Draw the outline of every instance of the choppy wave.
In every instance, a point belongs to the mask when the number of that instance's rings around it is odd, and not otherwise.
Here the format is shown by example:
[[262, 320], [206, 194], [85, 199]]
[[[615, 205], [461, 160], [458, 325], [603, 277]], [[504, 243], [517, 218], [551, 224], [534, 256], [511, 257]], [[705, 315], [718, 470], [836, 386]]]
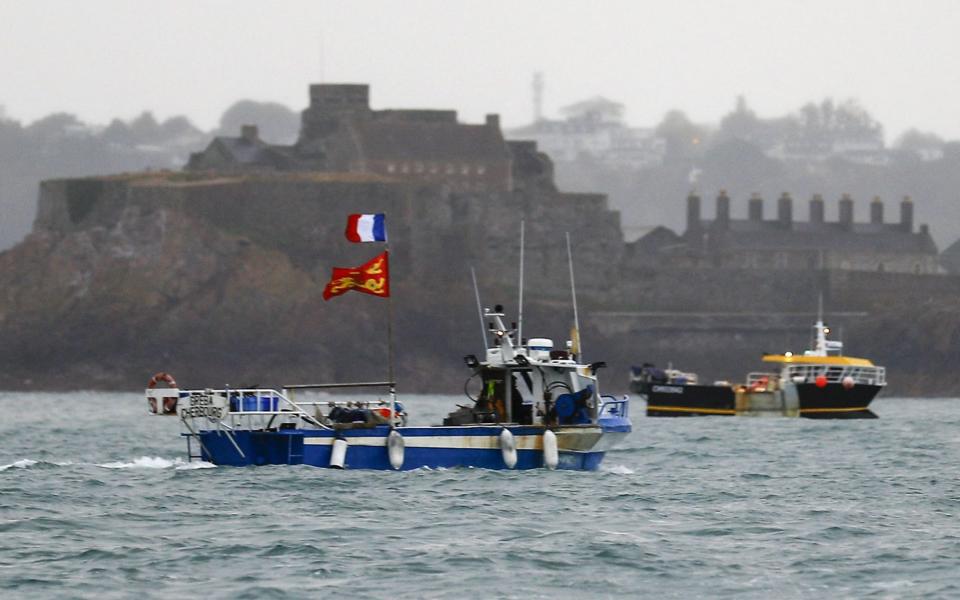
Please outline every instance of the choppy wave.
[[4, 471], [8, 469], [15, 468], [28, 468], [34, 465], [38, 464], [38, 461], [30, 459], [22, 459], [9, 464], [0, 466], [0, 471]]
[[[221, 597], [308, 597], [313, 595], [400, 599], [485, 597], [504, 598], [708, 597], [712, 598], [953, 597], [960, 595], [955, 573], [960, 544], [955, 525], [960, 499], [960, 482], [948, 466], [960, 462], [955, 403], [945, 401], [879, 402], [879, 420], [859, 422], [729, 419], [638, 419], [624, 447], [609, 451], [599, 473], [505, 472], [476, 469], [426, 469], [413, 472], [370, 472], [281, 466], [211, 469], [213, 465], [188, 461], [176, 421], [144, 417], [141, 397], [92, 393], [63, 399], [63, 395], [6, 396], [11, 408], [0, 423], [0, 439], [18, 441], [0, 448], [0, 568], [11, 565], [0, 579], [0, 597], [32, 598]], [[407, 404], [441, 413], [452, 399], [427, 397]], [[64, 417], [54, 430], [42, 418], [56, 409]]]

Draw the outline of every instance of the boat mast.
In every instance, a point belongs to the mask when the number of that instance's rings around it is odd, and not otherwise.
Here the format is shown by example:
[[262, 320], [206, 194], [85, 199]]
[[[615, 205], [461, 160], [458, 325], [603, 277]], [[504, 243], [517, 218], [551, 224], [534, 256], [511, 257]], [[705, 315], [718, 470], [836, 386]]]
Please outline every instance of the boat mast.
[[521, 219], [520, 238], [520, 253], [519, 276], [519, 300], [518, 315], [517, 338], [518, 343], [522, 346], [523, 304], [524, 280], [524, 257], [525, 235], [525, 221]]
[[576, 294], [575, 287], [574, 275], [570, 237], [569, 232], [566, 232], [566, 241], [571, 290], [573, 306], [575, 341], [576, 347], [572, 348], [578, 356], [577, 360], [581, 362], [582, 348], [580, 337], [580, 332]]
[[472, 278], [476, 301], [478, 312], [479, 321], [481, 326], [481, 334], [485, 350], [485, 352], [489, 349], [486, 330], [484, 324], [483, 312], [475, 273], [475, 269], [471, 266], [470, 269]]
[[823, 295], [821, 291], [818, 297], [818, 314], [817, 321], [815, 325], [816, 333], [816, 338], [814, 350], [814, 355], [819, 356], [827, 356], [826, 345], [826, 336], [825, 327], [823, 321]]
[[[395, 427], [396, 403], [396, 388], [394, 362], [393, 318], [392, 291], [387, 295], [388, 305], [388, 324], [387, 328], [388, 346], [388, 370], [389, 392], [391, 398], [390, 405], [390, 425], [391, 429]], [[387, 260], [389, 265], [389, 238], [385, 233], [385, 252], [387, 256]]]

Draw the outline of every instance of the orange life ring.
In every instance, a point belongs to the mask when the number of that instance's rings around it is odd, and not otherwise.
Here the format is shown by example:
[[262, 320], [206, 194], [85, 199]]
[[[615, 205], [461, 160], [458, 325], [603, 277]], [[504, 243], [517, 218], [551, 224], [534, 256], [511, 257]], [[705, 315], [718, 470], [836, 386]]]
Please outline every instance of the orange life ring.
[[158, 383], [162, 381], [168, 384], [172, 388], [176, 388], [178, 387], [176, 382], [172, 375], [166, 372], [157, 372], [150, 380], [147, 385], [148, 389], [154, 389]]

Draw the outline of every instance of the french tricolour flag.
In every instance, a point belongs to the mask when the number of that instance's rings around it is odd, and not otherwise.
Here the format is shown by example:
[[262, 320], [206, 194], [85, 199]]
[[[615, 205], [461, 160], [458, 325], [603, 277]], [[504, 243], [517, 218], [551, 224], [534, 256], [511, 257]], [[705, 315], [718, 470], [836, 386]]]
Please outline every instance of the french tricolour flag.
[[363, 242], [386, 242], [385, 217], [383, 213], [377, 213], [375, 214], [353, 214], [349, 215], [345, 234], [347, 239], [352, 242], [358, 243]]

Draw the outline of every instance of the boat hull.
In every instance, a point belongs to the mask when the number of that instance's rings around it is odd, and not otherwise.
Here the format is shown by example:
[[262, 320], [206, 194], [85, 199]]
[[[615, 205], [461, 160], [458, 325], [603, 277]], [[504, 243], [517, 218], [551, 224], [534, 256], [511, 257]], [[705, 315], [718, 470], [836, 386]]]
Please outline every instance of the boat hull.
[[642, 393], [647, 400], [647, 416], [655, 417], [666, 416], [734, 416], [736, 412], [734, 390], [728, 386], [677, 384], [649, 384]]
[[869, 409], [869, 405], [882, 389], [882, 386], [862, 384], [855, 385], [848, 389], [837, 383], [829, 383], [823, 387], [819, 387], [812, 383], [795, 384], [798, 392], [800, 416], [807, 418], [849, 419], [868, 418], [877, 418], [876, 414]]
[[[357, 469], [392, 470], [387, 449], [387, 436], [390, 430], [386, 425], [372, 428], [335, 430], [284, 429], [260, 431], [244, 430], [228, 433], [222, 429], [198, 432], [201, 459], [215, 464], [237, 466], [302, 464], [318, 467], [331, 467], [334, 441], [341, 438], [347, 444], [342, 468]], [[501, 432], [506, 429], [512, 433], [516, 444], [516, 462], [513, 469], [532, 469], [544, 467], [543, 437], [544, 428], [533, 426], [457, 426], [453, 427], [396, 427], [404, 441], [403, 460], [400, 469], [473, 467], [491, 469], [509, 469], [500, 441]], [[592, 425], [556, 428], [559, 454], [558, 468], [572, 470], [596, 470], [600, 465], [608, 448], [629, 432], [620, 425], [609, 427]]]
[[[653, 417], [702, 416], [734, 416], [738, 414], [735, 390], [728, 386], [700, 385], [650, 384], [641, 392], [647, 401], [647, 416]], [[877, 418], [868, 406], [881, 390], [883, 386], [859, 384], [848, 389], [837, 383], [829, 383], [821, 388], [812, 383], [792, 384], [796, 388], [799, 404], [799, 416], [806, 418], [841, 419]]]

